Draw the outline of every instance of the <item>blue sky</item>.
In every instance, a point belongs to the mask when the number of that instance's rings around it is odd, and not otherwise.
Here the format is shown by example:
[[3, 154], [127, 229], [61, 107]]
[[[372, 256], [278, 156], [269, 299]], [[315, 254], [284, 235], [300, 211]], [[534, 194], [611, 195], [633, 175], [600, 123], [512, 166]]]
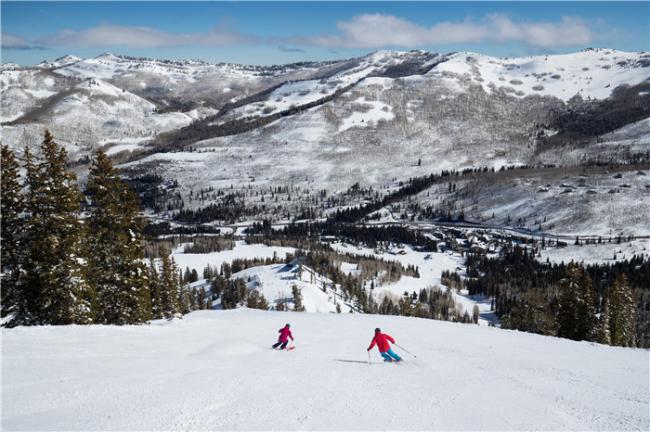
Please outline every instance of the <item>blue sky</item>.
[[68, 54], [89, 57], [106, 51], [129, 55], [174, 59], [196, 58], [214, 62], [233, 62], [249, 64], [269, 64], [356, 56], [379, 49], [425, 49], [438, 52], [469, 50], [499, 56], [507, 56], [565, 52], [591, 47], [607, 47], [633, 51], [649, 51], [650, 3], [646, 2], [284, 2], [13, 2], [0, 2], [2, 15], [2, 61], [27, 65]]

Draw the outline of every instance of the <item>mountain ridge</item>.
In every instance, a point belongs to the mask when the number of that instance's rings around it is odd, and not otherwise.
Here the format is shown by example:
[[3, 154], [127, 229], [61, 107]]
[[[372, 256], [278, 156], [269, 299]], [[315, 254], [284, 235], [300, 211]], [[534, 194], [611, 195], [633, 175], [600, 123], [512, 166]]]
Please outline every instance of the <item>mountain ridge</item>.
[[[355, 184], [383, 193], [410, 178], [451, 170], [485, 167], [558, 165], [569, 169], [596, 164], [633, 165], [650, 161], [650, 136], [644, 120], [650, 117], [650, 53], [594, 49], [568, 54], [514, 58], [497, 58], [469, 52], [440, 54], [423, 51], [377, 51], [364, 56], [340, 61], [265, 67], [151, 60], [106, 54], [53, 68], [3, 69], [0, 73], [4, 143], [16, 148], [39, 143], [44, 128], [49, 128], [78, 165], [82, 182], [84, 162], [95, 148], [105, 148], [131, 179], [155, 172], [166, 182], [177, 184], [176, 197], [163, 216], [173, 218], [180, 202], [187, 210], [220, 203], [220, 198], [198, 201], [190, 198], [198, 190], [238, 187], [234, 192], [246, 197], [249, 205], [259, 205], [265, 188], [290, 185], [304, 192], [279, 205], [291, 213], [309, 206], [318, 190], [329, 190], [345, 207], [365, 202], [345, 197], [347, 189]], [[409, 218], [426, 214], [428, 205], [451, 207], [444, 214], [502, 214], [506, 204], [477, 199], [484, 208], [472, 209], [471, 201], [455, 199], [420, 203], [426, 207], [407, 212]], [[554, 177], [529, 191], [527, 186], [519, 191], [543, 199], [542, 207], [527, 199], [517, 213], [527, 208], [542, 211], [526, 213], [524, 219], [548, 219], [557, 206], [536, 191], [554, 183]], [[605, 204], [623, 198], [628, 189], [612, 187], [601, 192], [595, 186], [588, 198]], [[111, 92], [92, 92], [92, 80], [110, 87]], [[648, 193], [640, 176], [631, 190]], [[587, 233], [591, 218], [573, 230]], [[337, 208], [320, 208], [324, 217]], [[263, 204], [269, 217], [278, 212]], [[586, 198], [576, 193], [576, 205]], [[572, 226], [555, 218], [555, 225]]]

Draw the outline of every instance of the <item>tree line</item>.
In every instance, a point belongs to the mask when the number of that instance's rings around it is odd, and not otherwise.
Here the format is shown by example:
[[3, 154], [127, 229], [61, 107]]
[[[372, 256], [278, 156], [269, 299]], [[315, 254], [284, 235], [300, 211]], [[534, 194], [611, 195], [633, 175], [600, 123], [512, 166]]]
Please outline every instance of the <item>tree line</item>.
[[[2, 296], [0, 309], [6, 325], [121, 324], [143, 323], [153, 318], [168, 317], [207, 306], [207, 302], [181, 282], [179, 271], [168, 256], [163, 256], [161, 268], [155, 261], [147, 266], [144, 259], [143, 226], [137, 197], [122, 180], [106, 154], [99, 150], [93, 158], [85, 191], [81, 192], [74, 174], [66, 170], [67, 152], [55, 142], [50, 132], [46, 131], [38, 155], [25, 148], [21, 165], [12, 151], [6, 146], [2, 146], [1, 157], [2, 169], [1, 188]], [[21, 167], [25, 174], [20, 176]]]
[[[635, 256], [630, 259], [610, 264], [594, 264], [586, 266], [572, 262], [568, 264], [541, 263], [535, 259], [534, 253], [518, 246], [505, 248], [497, 258], [471, 254], [467, 255], [467, 277], [461, 280], [471, 295], [480, 294], [492, 297], [492, 307], [501, 320], [503, 327], [536, 333], [622, 346], [650, 347], [650, 260]], [[459, 280], [457, 275], [451, 279]]]
[[437, 251], [437, 242], [417, 231], [411, 230], [404, 226], [394, 225], [381, 226], [369, 225], [355, 225], [331, 221], [308, 223], [291, 223], [280, 229], [273, 229], [271, 220], [264, 220], [253, 224], [246, 229], [250, 242], [284, 241], [291, 242], [299, 242], [309, 239], [317, 241], [327, 237], [346, 240], [352, 243], [359, 244], [363, 243], [369, 247], [374, 248], [389, 243], [408, 244], [424, 251]]

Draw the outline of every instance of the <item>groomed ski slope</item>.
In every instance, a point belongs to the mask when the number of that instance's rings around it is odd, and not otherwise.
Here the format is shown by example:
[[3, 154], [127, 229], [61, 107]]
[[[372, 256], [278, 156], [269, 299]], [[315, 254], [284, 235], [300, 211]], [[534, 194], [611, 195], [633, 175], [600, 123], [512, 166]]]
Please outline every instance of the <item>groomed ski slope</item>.
[[[649, 430], [648, 350], [614, 348], [479, 326], [391, 316], [267, 312], [241, 309], [194, 312], [181, 320], [126, 327], [78, 326], [2, 329], [2, 430], [333, 430]], [[418, 355], [417, 359], [396, 348], [406, 361], [401, 364], [381, 364], [376, 348], [369, 366], [366, 351], [376, 325], [396, 338], [398, 343]], [[280, 327], [290, 321], [296, 340], [296, 349], [290, 352], [270, 350]]]

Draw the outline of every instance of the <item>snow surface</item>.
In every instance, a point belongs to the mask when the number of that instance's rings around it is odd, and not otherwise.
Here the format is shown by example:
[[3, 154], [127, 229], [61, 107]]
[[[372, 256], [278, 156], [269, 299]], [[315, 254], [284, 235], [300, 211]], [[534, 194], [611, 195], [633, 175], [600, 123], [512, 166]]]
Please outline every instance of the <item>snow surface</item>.
[[428, 74], [433, 75], [451, 74], [468, 78], [475, 83], [480, 84], [488, 93], [497, 88], [504, 88], [514, 96], [521, 97], [535, 94], [554, 96], [566, 102], [577, 94], [585, 98], [606, 99], [616, 87], [623, 84], [634, 85], [648, 80], [650, 73], [648, 69], [637, 64], [639, 53], [627, 52], [610, 49], [583, 50], [577, 53], [516, 58], [497, 58], [470, 52], [463, 52], [452, 55], [448, 61], [440, 63]]
[[290, 247], [282, 247], [268, 246], [260, 244], [247, 244], [243, 241], [236, 241], [234, 249], [204, 254], [190, 254], [183, 253], [184, 244], [178, 247], [172, 252], [172, 257], [178, 266], [183, 269], [189, 266], [190, 270], [195, 269], [200, 274], [207, 265], [219, 269], [223, 263], [230, 263], [236, 259], [271, 258], [275, 255], [280, 259], [284, 259], [288, 253], [294, 254], [295, 249]]
[[[267, 312], [243, 309], [229, 311], [203, 311], [191, 313], [182, 320], [159, 321], [143, 326], [54, 326], [2, 329], [2, 426], [4, 430], [469, 430], [649, 430], [649, 351], [610, 347], [485, 327], [395, 316]], [[372, 365], [365, 351], [377, 325], [418, 358], [395, 346], [406, 362], [397, 365], [381, 363], [376, 349], [371, 353]], [[288, 321], [292, 326], [296, 349], [287, 353], [270, 350], [279, 329]]]
[[611, 243], [606, 240], [602, 243], [577, 245], [571, 244], [563, 248], [549, 247], [541, 250], [538, 260], [544, 262], [548, 259], [550, 262], [557, 263], [563, 262], [566, 264], [572, 261], [582, 262], [586, 265], [593, 264], [612, 263], [618, 261], [628, 260], [635, 256], [650, 258], [650, 239], [643, 239], [633, 240], [629, 242], [624, 241], [617, 245], [615, 238]]
[[343, 123], [339, 129], [339, 133], [353, 127], [366, 127], [374, 125], [380, 121], [389, 121], [393, 119], [395, 115], [391, 112], [391, 108], [390, 106], [379, 101], [367, 101], [363, 97], [358, 100], [354, 101], [354, 104], [359, 104], [364, 110], [364, 112], [353, 111], [353, 112], [350, 116], [343, 119]]
[[[295, 306], [291, 288], [295, 286], [301, 291], [302, 303], [306, 312], [336, 312], [336, 306], [338, 302], [343, 313], [348, 313], [353, 308], [342, 299], [340, 291], [333, 291], [331, 287], [332, 281], [315, 272], [304, 265], [301, 272], [297, 265], [279, 264], [252, 267], [232, 275], [233, 278], [242, 278], [247, 281], [247, 286], [262, 293], [271, 305], [281, 300], [286, 302], [292, 310]], [[324, 282], [326, 286], [326, 292], [322, 288]]]

